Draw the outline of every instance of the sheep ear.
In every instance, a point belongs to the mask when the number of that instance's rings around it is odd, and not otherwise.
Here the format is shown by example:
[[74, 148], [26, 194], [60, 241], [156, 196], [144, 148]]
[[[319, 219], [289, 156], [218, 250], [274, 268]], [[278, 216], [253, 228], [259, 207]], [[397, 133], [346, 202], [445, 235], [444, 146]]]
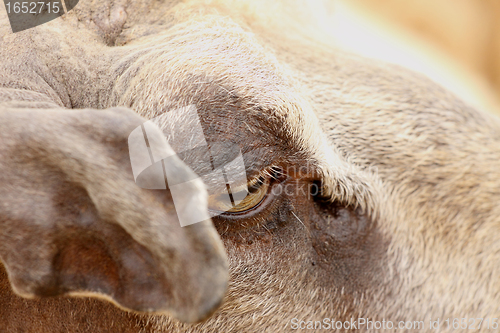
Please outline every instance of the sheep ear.
[[[24, 297], [43, 297], [63, 295], [79, 295], [103, 297], [126, 309], [143, 312], [168, 313], [184, 322], [195, 322], [203, 319], [216, 309], [225, 294], [228, 278], [227, 260], [222, 243], [206, 212], [206, 193], [201, 182], [192, 182], [184, 187], [193, 212], [208, 216], [205, 221], [181, 228], [169, 190], [144, 190], [134, 183], [127, 147], [127, 136], [117, 139], [122, 134], [131, 132], [131, 128], [106, 135], [115, 138], [111, 141], [104, 138], [96, 139], [101, 131], [88, 132], [88, 125], [80, 132], [74, 123], [85, 118], [83, 114], [74, 116], [63, 126], [64, 113], [56, 116], [61, 127], [53, 131], [45, 131], [41, 125], [22, 145], [32, 152], [19, 151], [19, 145], [13, 145], [17, 150], [6, 148], [0, 166], [0, 258], [6, 269], [14, 291]], [[122, 118], [118, 126], [113, 115], [100, 110], [100, 116], [112, 118], [89, 122], [119, 127], [126, 123]], [[166, 167], [175, 168], [176, 173], [191, 172], [180, 160], [172, 161]], [[50, 112], [44, 112], [43, 117], [50, 118]], [[5, 122], [0, 128], [9, 131]]]

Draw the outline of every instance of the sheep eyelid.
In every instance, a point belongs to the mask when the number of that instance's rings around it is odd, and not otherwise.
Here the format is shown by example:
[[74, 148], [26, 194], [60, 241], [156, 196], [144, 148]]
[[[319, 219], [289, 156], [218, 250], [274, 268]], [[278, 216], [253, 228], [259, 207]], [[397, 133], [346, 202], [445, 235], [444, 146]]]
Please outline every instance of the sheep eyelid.
[[273, 166], [264, 170], [256, 177], [249, 181], [247, 185], [248, 189], [248, 195], [258, 194], [258, 191], [262, 189], [262, 186], [266, 185], [266, 192], [262, 194], [262, 196], [259, 201], [251, 206], [247, 209], [239, 211], [235, 210], [231, 211], [231, 209], [223, 211], [219, 211], [221, 216], [226, 218], [237, 217], [239, 218], [250, 217], [260, 212], [264, 209], [263, 205], [268, 206], [274, 199], [274, 195], [271, 194], [274, 186], [284, 181], [287, 178], [280, 167]]

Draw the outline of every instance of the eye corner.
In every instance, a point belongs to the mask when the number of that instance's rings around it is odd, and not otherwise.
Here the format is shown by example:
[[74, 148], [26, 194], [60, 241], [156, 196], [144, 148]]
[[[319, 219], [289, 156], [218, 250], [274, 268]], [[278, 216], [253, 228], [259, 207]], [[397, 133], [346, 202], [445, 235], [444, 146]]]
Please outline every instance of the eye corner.
[[335, 200], [332, 196], [327, 193], [323, 184], [323, 181], [319, 179], [315, 179], [317, 180], [312, 180], [310, 183], [310, 189], [309, 193], [314, 202], [321, 203], [327, 203], [331, 204], [335, 202]]

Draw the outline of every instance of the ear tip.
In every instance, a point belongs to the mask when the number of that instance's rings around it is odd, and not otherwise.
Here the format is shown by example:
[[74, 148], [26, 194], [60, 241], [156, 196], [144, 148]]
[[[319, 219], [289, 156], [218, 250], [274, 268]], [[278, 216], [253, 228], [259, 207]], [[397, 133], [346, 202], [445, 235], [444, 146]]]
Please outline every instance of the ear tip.
[[[184, 288], [176, 288], [176, 292], [184, 290], [183, 294], [177, 294], [176, 297], [178, 301], [174, 308], [166, 311], [178, 320], [187, 323], [195, 323], [203, 321], [211, 315], [220, 307], [223, 302], [227, 292], [229, 283], [229, 271], [227, 261], [222, 262], [212, 262], [211, 268], [208, 268], [203, 277], [199, 276], [198, 279], [194, 278], [190, 281], [191, 286]], [[185, 281], [187, 287], [188, 281]]]
[[[158, 302], [151, 303], [147, 301], [138, 302], [137, 298], [124, 297], [120, 296], [114, 297], [105, 293], [90, 291], [74, 291], [66, 293], [65, 296], [78, 297], [88, 297], [97, 298], [112, 303], [117, 307], [125, 311], [143, 314], [158, 315], [166, 315], [175, 318], [181, 322], [194, 324], [201, 322], [211, 316], [222, 304], [227, 290], [227, 283], [211, 289], [211, 295], [205, 297], [201, 296], [200, 299], [206, 298], [206, 300], [197, 305], [193, 304], [189, 304], [184, 307], [179, 307], [171, 299], [163, 298], [163, 302]], [[33, 294], [28, 295], [23, 295], [23, 297], [34, 298]], [[158, 291], [152, 291], [154, 294]]]
[[[221, 267], [213, 269], [211, 274], [205, 277], [203, 282], [197, 281], [185, 281], [185, 287], [172, 288], [174, 290], [159, 290], [155, 288], [148, 290], [143, 290], [140, 292], [141, 296], [137, 295], [138, 288], [128, 288], [127, 294], [116, 296], [111, 299], [106, 295], [103, 296], [119, 307], [136, 312], [171, 316], [184, 323], [197, 323], [202, 321], [214, 313], [222, 304], [228, 288], [229, 278], [227, 267], [219, 266]], [[175, 285], [180, 281], [169, 281]]]
[[[127, 270], [123, 263], [130, 261], [137, 264], [139, 260], [122, 260], [122, 266], [115, 268], [120, 274], [111, 274], [114, 262], [101, 259], [99, 267], [104, 271], [99, 271], [95, 265], [88, 266], [85, 261], [80, 262], [73, 260], [69, 261], [74, 265], [67, 265], [68, 260], [62, 255], [56, 265], [58, 269], [50, 274], [36, 275], [30, 274], [25, 271], [6, 266], [6, 270], [14, 292], [22, 297], [30, 299], [41, 297], [69, 296], [76, 297], [90, 297], [97, 298], [110, 302], [123, 310], [149, 314], [166, 314], [182, 322], [189, 323], [196, 323], [204, 320], [216, 311], [223, 301], [229, 282], [229, 271], [226, 255], [222, 248], [215, 246], [214, 251], [209, 258], [193, 254], [190, 262], [184, 260], [185, 267], [174, 274], [167, 262], [159, 263], [151, 263], [150, 267], [135, 267]], [[67, 249], [64, 253], [68, 255], [72, 253]], [[85, 271], [85, 267], [91, 267], [91, 271]], [[214, 245], [220, 245], [216, 241]]]
[[222, 304], [227, 290], [227, 282], [226, 284], [213, 288], [211, 288], [210, 296], [204, 296], [205, 300], [196, 306], [191, 306], [185, 309], [187, 311], [180, 311], [177, 309], [174, 311], [166, 311], [178, 320], [185, 323], [198, 323], [203, 321], [209, 317], [215, 312], [217, 311]]

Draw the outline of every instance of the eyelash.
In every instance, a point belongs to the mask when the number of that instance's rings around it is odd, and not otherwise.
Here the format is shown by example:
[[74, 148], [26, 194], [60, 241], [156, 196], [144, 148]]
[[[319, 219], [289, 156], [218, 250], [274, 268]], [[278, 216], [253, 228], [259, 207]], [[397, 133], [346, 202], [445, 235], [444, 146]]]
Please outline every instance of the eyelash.
[[227, 211], [221, 214], [222, 217], [235, 218], [235, 217], [244, 218], [259, 212], [263, 207], [261, 206], [267, 206], [269, 197], [272, 190], [275, 185], [282, 182], [286, 179], [284, 173], [281, 168], [274, 166], [270, 168], [265, 170], [264, 170], [254, 183], [248, 187], [248, 193], [256, 193], [267, 181], [269, 182], [268, 187], [267, 193], [263, 197], [256, 205], [247, 210], [239, 212], [235, 212]]

